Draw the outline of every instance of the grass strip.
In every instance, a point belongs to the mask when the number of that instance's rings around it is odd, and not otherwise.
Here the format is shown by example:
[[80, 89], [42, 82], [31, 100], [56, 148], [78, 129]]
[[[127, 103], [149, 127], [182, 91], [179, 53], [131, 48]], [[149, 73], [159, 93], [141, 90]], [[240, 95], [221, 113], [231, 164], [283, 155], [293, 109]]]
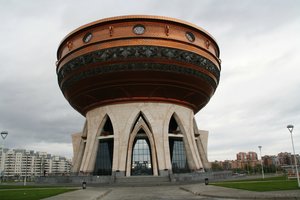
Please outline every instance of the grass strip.
[[263, 179], [261, 178], [250, 179], [252, 178], [233, 180], [235, 179], [231, 180], [227, 180], [223, 182], [242, 182], [257, 181], [272, 181], [281, 180], [283, 181], [288, 180], [286, 176], [276, 176], [272, 177], [268, 177]]
[[295, 180], [280, 180], [276, 179], [272, 180], [261, 179], [259, 180], [250, 180], [246, 181], [246, 180], [239, 181], [235, 180], [234, 182], [223, 182], [211, 183], [211, 185], [226, 187], [230, 188], [241, 189], [252, 191], [262, 192], [266, 191], [270, 191], [289, 190], [294, 190], [298, 189], [297, 181]]
[[26, 189], [18, 190], [20, 189], [12, 190], [14, 189], [8, 190], [0, 190], [0, 195], [1, 199], [6, 200], [37, 200], [53, 196], [67, 192], [73, 191], [77, 189], [56, 188], [46, 188], [44, 189]]
[[[27, 186], [21, 185], [0, 185], [0, 190], [3, 189], [27, 189], [34, 188], [32, 189], [37, 188], [61, 188], [62, 186], [58, 186], [52, 185], [51, 186], [47, 185], [25, 185]], [[73, 186], [63, 186], [65, 188], [68, 187], [75, 187]]]

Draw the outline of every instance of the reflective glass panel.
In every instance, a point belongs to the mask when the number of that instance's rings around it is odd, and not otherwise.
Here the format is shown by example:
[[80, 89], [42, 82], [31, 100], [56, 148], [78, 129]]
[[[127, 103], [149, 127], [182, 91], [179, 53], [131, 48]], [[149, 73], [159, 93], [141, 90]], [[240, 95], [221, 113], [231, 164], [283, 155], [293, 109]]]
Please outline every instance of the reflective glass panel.
[[131, 175], [152, 175], [152, 171], [151, 154], [149, 144], [149, 142], [147, 138], [137, 138], [135, 141], [132, 153], [132, 158]]
[[171, 157], [172, 169], [173, 173], [185, 173], [190, 172], [187, 162], [186, 152], [182, 138], [169, 138], [170, 156]]
[[113, 151], [113, 139], [108, 139], [104, 140], [100, 140], [97, 154], [94, 172], [94, 175], [111, 175], [112, 173], [112, 169]]

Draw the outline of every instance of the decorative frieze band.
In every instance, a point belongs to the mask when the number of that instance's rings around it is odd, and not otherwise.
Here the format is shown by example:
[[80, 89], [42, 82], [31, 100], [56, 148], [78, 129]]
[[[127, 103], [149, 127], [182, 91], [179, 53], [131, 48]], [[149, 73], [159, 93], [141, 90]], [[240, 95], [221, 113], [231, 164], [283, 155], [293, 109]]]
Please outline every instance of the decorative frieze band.
[[215, 81], [209, 76], [196, 70], [189, 68], [182, 67], [175, 65], [170, 64], [150, 63], [127, 63], [125, 64], [112, 64], [104, 66], [96, 67], [90, 69], [82, 72], [73, 76], [69, 79], [65, 81], [64, 82], [61, 86], [61, 90], [64, 92], [67, 88], [71, 86], [75, 83], [84, 79], [102, 74], [115, 72], [130, 71], [156, 71], [167, 72], [180, 73], [182, 74], [195, 76], [202, 79], [207, 82], [216, 89], [217, 85]]
[[[117, 47], [91, 52], [73, 59], [61, 67], [58, 73], [58, 81], [63, 91], [75, 82], [88, 77], [110, 72], [123, 71], [130, 70], [128, 71], [147, 70], [164, 71], [171, 72], [189, 74], [199, 77], [209, 82], [212, 86], [216, 87], [219, 81], [220, 73], [219, 69], [214, 63], [202, 56], [192, 52], [173, 48], [154, 46], [131, 46]], [[141, 63], [137, 64], [133, 63], [123, 64], [109, 64], [93, 68], [80, 73], [73, 76], [67, 80], [65, 80], [63, 85], [61, 85], [61, 81], [69, 74], [81, 67], [100, 62], [105, 62], [125, 59], [128, 58], [148, 58], [150, 62]], [[191, 69], [172, 64], [165, 64], [151, 63], [151, 58], [167, 59], [186, 63], [190, 63], [208, 71], [214, 75], [217, 80], [217, 83], [210, 77], [196, 70]]]

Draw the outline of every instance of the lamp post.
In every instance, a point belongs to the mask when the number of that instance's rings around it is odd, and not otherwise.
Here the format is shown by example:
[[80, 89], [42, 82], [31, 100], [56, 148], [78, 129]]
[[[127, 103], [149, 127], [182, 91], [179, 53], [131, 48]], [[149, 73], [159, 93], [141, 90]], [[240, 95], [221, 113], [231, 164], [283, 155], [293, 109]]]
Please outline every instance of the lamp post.
[[[2, 178], [4, 175], [4, 164], [5, 166], [4, 159], [4, 141], [8, 134], [8, 132], [6, 131], [2, 131], [1, 134], [1, 136], [3, 140], [1, 153], [1, 157], [0, 170], [0, 183], [2, 182]], [[3, 172], [2, 169], [2, 162], [3, 164]]]
[[291, 133], [291, 137], [293, 150], [294, 156], [294, 160], [296, 171], [298, 186], [300, 188], [299, 176], [297, 164], [297, 162], [294, 146], [293, 138], [292, 134], [294, 127], [293, 125], [288, 125], [287, 127], [290, 133]]
[[262, 146], [258, 146], [258, 147], [260, 151], [261, 162], [262, 172], [262, 177], [264, 180], [264, 172], [262, 159], [261, 150]]

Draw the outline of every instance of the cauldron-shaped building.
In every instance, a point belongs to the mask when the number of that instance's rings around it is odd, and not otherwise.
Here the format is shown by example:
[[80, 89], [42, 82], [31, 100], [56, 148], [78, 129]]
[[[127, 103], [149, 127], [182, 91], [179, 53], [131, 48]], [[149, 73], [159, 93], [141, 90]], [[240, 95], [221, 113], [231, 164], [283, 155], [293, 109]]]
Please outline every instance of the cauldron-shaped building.
[[72, 135], [74, 154], [74, 172], [91, 173], [97, 175], [110, 175], [117, 172], [120, 176], [145, 175], [157, 175], [164, 176], [170, 173], [175, 173], [206, 170], [210, 166], [207, 157], [207, 132], [198, 130], [194, 117], [197, 112], [206, 105], [214, 93], [219, 82], [220, 70], [219, 48], [213, 37], [203, 29], [192, 24], [175, 19], [164, 17], [139, 15], [115, 17], [101, 20], [85, 25], [73, 31], [62, 40], [57, 52], [57, 73], [59, 86], [62, 92], [73, 108], [87, 118], [82, 132]]

